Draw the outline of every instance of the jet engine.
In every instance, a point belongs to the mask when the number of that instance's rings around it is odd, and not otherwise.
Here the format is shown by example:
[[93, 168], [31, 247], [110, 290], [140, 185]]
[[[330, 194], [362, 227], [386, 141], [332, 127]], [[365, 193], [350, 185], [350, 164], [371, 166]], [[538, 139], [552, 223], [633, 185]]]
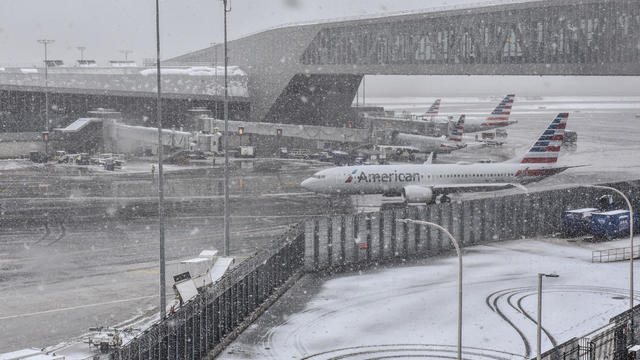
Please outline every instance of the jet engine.
[[410, 185], [403, 188], [402, 194], [404, 198], [407, 203], [431, 203], [434, 198], [433, 190], [431, 188], [422, 186], [414, 185]]

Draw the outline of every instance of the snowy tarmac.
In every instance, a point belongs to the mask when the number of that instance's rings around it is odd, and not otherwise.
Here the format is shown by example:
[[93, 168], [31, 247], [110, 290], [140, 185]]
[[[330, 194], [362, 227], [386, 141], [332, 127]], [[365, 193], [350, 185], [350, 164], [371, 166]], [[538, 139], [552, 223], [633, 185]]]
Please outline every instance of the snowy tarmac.
[[[445, 256], [405, 264], [331, 276], [308, 274], [291, 289], [253, 325], [240, 336], [219, 358], [224, 359], [314, 359], [455, 358], [457, 337], [457, 256]], [[545, 278], [543, 282], [543, 350], [574, 337], [579, 337], [607, 323], [611, 317], [628, 309], [629, 262], [609, 263], [591, 263], [591, 250], [604, 245], [577, 244], [551, 238], [518, 240], [465, 248], [463, 258], [463, 345], [464, 359], [521, 359], [535, 356], [537, 288], [537, 273], [556, 273], [560, 278]]]

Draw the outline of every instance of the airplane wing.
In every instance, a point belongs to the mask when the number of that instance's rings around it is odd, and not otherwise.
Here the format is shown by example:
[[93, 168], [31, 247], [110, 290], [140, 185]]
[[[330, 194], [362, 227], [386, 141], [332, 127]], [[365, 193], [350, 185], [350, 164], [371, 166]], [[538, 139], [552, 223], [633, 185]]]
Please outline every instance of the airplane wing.
[[449, 192], [453, 193], [468, 192], [473, 192], [492, 191], [508, 189], [513, 188], [518, 188], [526, 192], [527, 192], [526, 187], [516, 183], [471, 183], [469, 184], [448, 184], [434, 185], [432, 190], [439, 192]]

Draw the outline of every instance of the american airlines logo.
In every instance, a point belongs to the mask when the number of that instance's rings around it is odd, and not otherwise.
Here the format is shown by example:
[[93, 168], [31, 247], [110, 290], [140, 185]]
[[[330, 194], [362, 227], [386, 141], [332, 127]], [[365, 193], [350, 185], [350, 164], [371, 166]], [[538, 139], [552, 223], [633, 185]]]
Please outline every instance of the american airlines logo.
[[357, 182], [358, 183], [378, 183], [401, 182], [408, 182], [419, 181], [424, 177], [419, 173], [398, 173], [397, 171], [386, 173], [376, 173], [366, 174], [365, 172], [361, 172], [358, 176], [355, 176], [357, 169], [356, 169], [346, 179], [345, 183]]
[[345, 182], [346, 183], [351, 183], [353, 179], [353, 175], [355, 175], [357, 171], [357, 168], [352, 171], [351, 175], [348, 176]]

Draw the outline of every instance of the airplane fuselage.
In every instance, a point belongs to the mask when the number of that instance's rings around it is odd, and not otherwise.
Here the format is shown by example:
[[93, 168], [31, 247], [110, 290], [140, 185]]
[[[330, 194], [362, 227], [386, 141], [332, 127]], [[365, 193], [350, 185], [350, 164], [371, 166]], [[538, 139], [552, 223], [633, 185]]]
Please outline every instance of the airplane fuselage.
[[513, 124], [518, 122], [514, 120], [508, 120], [508, 118], [504, 120], [487, 120], [492, 117], [487, 118], [479, 117], [468, 117], [465, 121], [464, 132], [466, 133], [470, 133], [486, 131], [494, 130], [494, 129], [508, 126]]
[[505, 163], [481, 164], [421, 164], [349, 166], [332, 168], [320, 171], [302, 183], [303, 187], [318, 193], [351, 195], [356, 194], [376, 194], [399, 195], [406, 186], [416, 185], [428, 188], [440, 185], [473, 184], [508, 183], [518, 183], [522, 184], [538, 181], [559, 171], [549, 166], [531, 164]]
[[403, 133], [399, 133], [393, 137], [392, 145], [407, 146], [414, 147], [422, 152], [429, 153], [448, 153], [464, 147], [465, 145], [461, 143], [447, 140], [446, 137], [432, 137], [420, 135]]

